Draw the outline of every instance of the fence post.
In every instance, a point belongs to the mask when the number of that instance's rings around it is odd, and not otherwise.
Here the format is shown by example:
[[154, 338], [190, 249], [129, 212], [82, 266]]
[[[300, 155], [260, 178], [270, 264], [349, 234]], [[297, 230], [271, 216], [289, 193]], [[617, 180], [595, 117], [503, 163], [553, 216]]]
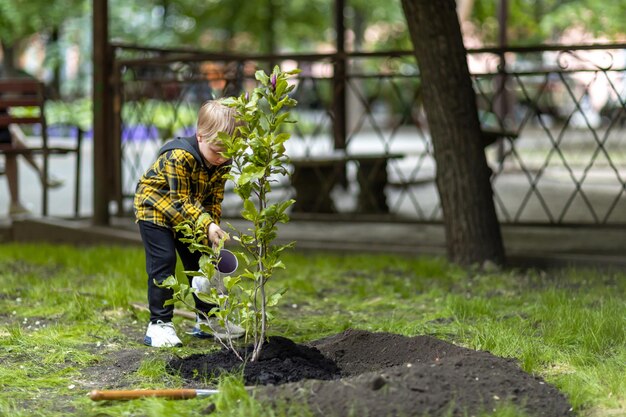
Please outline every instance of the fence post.
[[[347, 75], [346, 66], [345, 43], [345, 21], [344, 16], [345, 0], [335, 0], [335, 18], [336, 40], [336, 52], [334, 64], [333, 85], [333, 110], [334, 116], [333, 123], [334, 149], [345, 150], [347, 133], [346, 124], [346, 79]], [[345, 169], [345, 164], [341, 170], [339, 181], [345, 187], [347, 183]]]
[[[117, 202], [117, 215], [122, 216], [126, 214], [123, 199], [124, 199], [122, 182], [123, 180], [122, 164], [124, 156], [122, 153], [122, 136], [123, 132], [122, 119], [122, 93], [121, 68], [116, 62], [113, 66], [111, 89], [113, 96], [111, 102], [112, 131], [110, 143], [111, 147], [110, 149], [112, 157], [111, 164], [111, 175], [113, 180], [111, 186], [110, 193], [110, 200]], [[114, 50], [110, 56], [115, 56]]]
[[111, 95], [109, 89], [109, 83], [111, 72], [111, 57], [108, 38], [108, 0], [93, 0], [93, 13], [92, 17], [93, 33], [93, 64], [94, 69], [93, 80], [93, 193], [93, 224], [105, 226], [109, 224], [109, 211], [108, 207], [110, 194], [110, 185], [109, 176], [111, 172], [111, 162], [112, 156], [110, 152], [111, 133]]
[[[509, 112], [509, 98], [507, 88], [507, 80], [508, 78], [505, 52], [508, 45], [507, 31], [508, 21], [508, 0], [500, 0], [498, 12], [499, 30], [498, 38], [499, 40], [499, 57], [498, 74], [496, 77], [496, 82], [494, 110], [497, 116], [501, 130], [506, 130], [505, 122]], [[504, 162], [505, 152], [503, 139], [498, 139], [497, 157], [500, 165]]]

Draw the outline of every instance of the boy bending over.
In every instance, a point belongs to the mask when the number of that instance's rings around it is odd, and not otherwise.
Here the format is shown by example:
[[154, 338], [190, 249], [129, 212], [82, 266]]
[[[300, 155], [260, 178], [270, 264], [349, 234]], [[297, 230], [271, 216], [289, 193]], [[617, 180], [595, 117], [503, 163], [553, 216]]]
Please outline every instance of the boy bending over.
[[[150, 320], [144, 340], [145, 345], [156, 347], [183, 346], [172, 323], [174, 305], [164, 306], [164, 302], [173, 297], [172, 289], [160, 288], [153, 282], [162, 283], [169, 275], [174, 275], [178, 253], [185, 269], [190, 271], [199, 269], [200, 252], [191, 253], [186, 244], [180, 241], [174, 227], [185, 220], [197, 221], [202, 213], [208, 213], [201, 226], [205, 228], [210, 241], [214, 246], [228, 235], [220, 228], [221, 206], [224, 196], [225, 174], [229, 172], [231, 162], [222, 156], [223, 147], [217, 138], [218, 131], [232, 135], [236, 126], [235, 109], [224, 105], [218, 99], [204, 102], [198, 113], [196, 136], [171, 140], [162, 147], [155, 162], [144, 174], [138, 183], [134, 200], [134, 211], [145, 250]], [[195, 305], [201, 312], [208, 313], [214, 306], [203, 302], [194, 294]], [[213, 336], [201, 330], [197, 322], [191, 334], [201, 338]], [[231, 337], [244, 335], [237, 329], [230, 329]], [[209, 328], [222, 332], [209, 323]]]

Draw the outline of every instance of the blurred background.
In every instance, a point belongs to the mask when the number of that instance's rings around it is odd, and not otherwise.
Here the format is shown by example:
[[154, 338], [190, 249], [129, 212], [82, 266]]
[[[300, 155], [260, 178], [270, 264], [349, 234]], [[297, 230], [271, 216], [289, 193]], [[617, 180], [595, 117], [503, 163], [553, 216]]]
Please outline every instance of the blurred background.
[[[129, 216], [134, 185], [164, 141], [176, 136], [193, 133], [196, 110], [205, 99], [239, 94], [254, 85], [254, 71], [280, 65], [282, 69], [301, 68], [293, 95], [298, 101], [289, 152], [295, 159], [342, 152], [387, 155], [383, 205], [361, 213], [358, 194], [364, 192], [358, 180], [360, 161], [347, 162], [345, 177], [327, 178], [333, 206], [324, 210], [348, 218], [373, 215], [418, 222], [441, 222], [441, 212], [434, 180], [434, 159], [420, 93], [420, 79], [400, 1], [354, 0], [337, 1], [321, 0], [213, 0], [202, 2], [186, 0], [108, 0], [108, 43], [112, 66], [107, 70], [112, 100], [111, 137], [114, 153], [104, 156], [112, 161], [110, 213], [120, 216]], [[496, 139], [487, 149], [499, 220], [504, 223], [614, 224], [625, 223], [626, 156], [624, 144], [626, 38], [623, 23], [626, 13], [626, 0], [458, 0], [457, 9], [484, 128], [495, 132]], [[51, 216], [88, 217], [93, 213], [93, 43], [93, 1], [0, 0], [0, 58], [5, 76], [26, 73], [45, 82], [48, 89], [46, 116], [49, 125], [67, 121], [83, 131], [82, 163], [77, 167], [63, 158], [50, 159], [50, 172], [67, 180], [63, 188], [51, 191]], [[41, 200], [36, 176], [27, 166], [20, 165], [21, 191], [32, 212], [40, 212]], [[281, 179], [275, 190], [276, 198], [292, 197], [297, 190]], [[0, 217], [7, 216], [7, 187], [0, 188]], [[238, 201], [226, 199], [225, 214], [237, 216]], [[35, 142], [39, 131], [26, 129], [27, 137]], [[62, 140], [73, 134], [51, 131]], [[322, 214], [312, 206], [309, 215]], [[340, 101], [336, 91], [345, 91]]]
[[[334, 4], [331, 0], [259, 0], [252, 2], [240, 0], [214, 0], [202, 2], [182, 0], [109, 0], [109, 34], [112, 42], [159, 48], [188, 48], [227, 53], [334, 52], [336, 44]], [[2, 42], [1, 63], [6, 70], [13, 65], [55, 86], [62, 98], [88, 97], [91, 89], [92, 43], [92, 0], [67, 0], [63, 2], [36, 0], [1, 0], [0, 5], [0, 38]], [[619, 0], [508, 0], [506, 24], [508, 46], [524, 46], [589, 42], [624, 41], [623, 19], [626, 15], [626, 2]], [[350, 0], [344, 3], [346, 50], [367, 52], [395, 50], [410, 50], [411, 46], [400, 1]], [[458, 10], [468, 48], [500, 45], [499, 0], [458, 0]]]

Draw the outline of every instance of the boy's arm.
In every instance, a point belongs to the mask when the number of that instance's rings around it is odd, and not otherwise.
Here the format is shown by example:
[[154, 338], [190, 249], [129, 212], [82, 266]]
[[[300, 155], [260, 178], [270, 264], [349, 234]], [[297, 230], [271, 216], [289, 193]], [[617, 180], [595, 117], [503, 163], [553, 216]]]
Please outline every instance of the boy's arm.
[[[186, 220], [196, 222], [205, 209], [200, 201], [194, 201], [191, 197], [191, 180], [190, 175], [194, 168], [196, 161], [190, 153], [182, 150], [173, 150], [171, 157], [166, 158], [163, 173], [169, 185], [169, 196], [170, 204], [163, 208], [162, 212], [171, 225], [175, 226]], [[213, 218], [203, 218], [203, 225], [206, 229], [213, 220]], [[210, 217], [214, 215], [209, 212]]]
[[225, 176], [230, 170], [231, 164], [219, 166], [216, 171], [210, 179], [210, 186], [212, 191], [203, 202], [203, 205], [205, 209], [209, 214], [215, 223], [219, 225], [221, 217], [222, 209], [221, 205], [224, 198], [224, 192], [226, 179]]

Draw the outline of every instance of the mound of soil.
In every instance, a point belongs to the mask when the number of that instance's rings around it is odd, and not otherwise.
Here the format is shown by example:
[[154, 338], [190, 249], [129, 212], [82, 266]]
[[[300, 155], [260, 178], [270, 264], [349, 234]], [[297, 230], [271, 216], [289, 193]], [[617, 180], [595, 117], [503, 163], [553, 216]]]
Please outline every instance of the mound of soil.
[[[247, 364], [244, 370], [246, 383], [262, 385], [255, 390], [257, 398], [267, 402], [291, 402], [308, 404], [315, 415], [322, 416], [368, 415], [373, 416], [443, 415], [462, 416], [497, 409], [507, 402], [522, 408], [531, 416], [559, 417], [572, 415], [571, 408], [565, 396], [545, 382], [522, 371], [513, 359], [499, 358], [487, 352], [470, 350], [427, 336], [406, 337], [395, 334], [348, 330], [342, 333], [304, 345], [297, 345], [287, 339], [277, 337], [271, 338], [259, 362]], [[180, 370], [183, 377], [198, 380], [221, 371], [238, 368], [242, 365], [232, 354], [224, 351], [216, 354], [196, 355], [171, 362], [171, 367]]]
[[[281, 384], [309, 379], [323, 380], [336, 379], [341, 371], [333, 361], [325, 357], [315, 348], [297, 344], [289, 339], [273, 335], [264, 345], [258, 361], [248, 362], [243, 370], [244, 378], [246, 385], [256, 385]], [[241, 371], [242, 363], [231, 351], [223, 350], [219, 352], [206, 355], [198, 354], [172, 360], [169, 364], [170, 368], [178, 371], [183, 378], [193, 380], [204, 380], [211, 377], [217, 376], [223, 372]], [[240, 356], [244, 358], [251, 356], [252, 352], [252, 346], [239, 350]]]

